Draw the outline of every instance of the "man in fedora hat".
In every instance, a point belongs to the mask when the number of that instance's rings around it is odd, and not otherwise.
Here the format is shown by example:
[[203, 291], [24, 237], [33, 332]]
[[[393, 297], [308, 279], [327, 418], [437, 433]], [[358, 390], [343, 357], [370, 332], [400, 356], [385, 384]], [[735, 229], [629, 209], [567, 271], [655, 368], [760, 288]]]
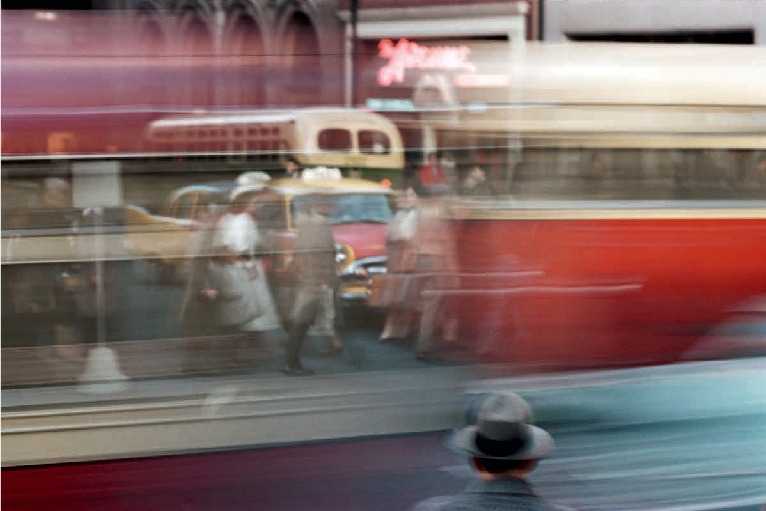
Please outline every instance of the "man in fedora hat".
[[450, 511], [493, 510], [560, 511], [569, 509], [546, 502], [535, 494], [527, 480], [528, 475], [536, 468], [538, 461], [550, 455], [554, 447], [554, 443], [550, 435], [544, 430], [531, 424], [532, 414], [529, 405], [518, 395], [511, 393], [496, 393], [482, 398], [475, 410], [469, 410], [469, 425], [455, 432], [450, 441], [452, 448], [470, 456], [471, 464], [481, 478], [458, 495], [430, 498], [415, 505], [414, 511]]

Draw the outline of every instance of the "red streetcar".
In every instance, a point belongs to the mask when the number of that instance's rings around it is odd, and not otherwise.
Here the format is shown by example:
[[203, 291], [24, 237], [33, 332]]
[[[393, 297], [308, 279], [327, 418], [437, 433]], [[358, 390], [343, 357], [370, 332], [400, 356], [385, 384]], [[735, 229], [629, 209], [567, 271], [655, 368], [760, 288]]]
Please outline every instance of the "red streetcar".
[[511, 362], [535, 371], [654, 364], [675, 361], [738, 304], [766, 295], [766, 95], [758, 84], [766, 79], [766, 53], [763, 49], [615, 44], [529, 44], [523, 52], [511, 53], [510, 85], [495, 93], [460, 88], [453, 93], [461, 102], [449, 116], [424, 110], [415, 121], [400, 120], [400, 127], [434, 132], [440, 152], [454, 162], [458, 181], [475, 165], [483, 167], [491, 193], [483, 197], [459, 200], [453, 207], [462, 275], [460, 287], [443, 291], [456, 303], [468, 349], [484, 362]]

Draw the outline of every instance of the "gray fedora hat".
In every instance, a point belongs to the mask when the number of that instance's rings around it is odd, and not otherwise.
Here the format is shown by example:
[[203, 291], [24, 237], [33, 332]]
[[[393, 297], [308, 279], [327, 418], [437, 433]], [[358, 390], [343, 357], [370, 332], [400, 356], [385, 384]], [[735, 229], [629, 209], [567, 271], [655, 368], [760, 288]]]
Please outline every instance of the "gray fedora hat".
[[476, 415], [476, 423], [465, 427], [455, 432], [452, 439], [452, 446], [472, 456], [491, 459], [520, 460], [536, 460], [548, 457], [554, 449], [553, 439], [545, 430], [529, 423], [532, 419], [530, 406], [519, 396], [511, 392], [492, 394], [484, 398], [479, 405]]

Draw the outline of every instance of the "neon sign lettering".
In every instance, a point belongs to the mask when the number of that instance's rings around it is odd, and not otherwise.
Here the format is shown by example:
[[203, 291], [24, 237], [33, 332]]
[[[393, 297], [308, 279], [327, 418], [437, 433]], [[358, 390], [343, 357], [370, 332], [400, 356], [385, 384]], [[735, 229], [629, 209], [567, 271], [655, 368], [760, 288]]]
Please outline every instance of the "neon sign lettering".
[[389, 38], [379, 41], [378, 48], [378, 57], [389, 60], [387, 64], [378, 70], [377, 81], [380, 86], [389, 86], [393, 83], [403, 83], [405, 70], [410, 69], [457, 70], [475, 72], [476, 68], [469, 60], [470, 49], [466, 46], [447, 46], [427, 47], [401, 38], [395, 45]]

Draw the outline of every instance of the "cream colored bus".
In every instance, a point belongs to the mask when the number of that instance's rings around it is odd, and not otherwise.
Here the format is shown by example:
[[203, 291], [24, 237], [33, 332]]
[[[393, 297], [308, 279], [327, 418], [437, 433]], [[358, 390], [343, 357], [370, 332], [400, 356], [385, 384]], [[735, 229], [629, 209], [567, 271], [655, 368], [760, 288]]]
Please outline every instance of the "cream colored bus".
[[185, 163], [219, 162], [234, 169], [263, 170], [279, 178], [282, 160], [293, 155], [302, 167], [331, 167], [341, 169], [346, 177], [358, 177], [379, 181], [386, 179], [396, 186], [401, 182], [404, 162], [401, 138], [393, 122], [379, 114], [363, 110], [336, 108], [311, 108], [289, 111], [232, 111], [181, 115], [163, 118], [150, 123], [145, 134], [149, 152], [160, 156], [170, 156]]

